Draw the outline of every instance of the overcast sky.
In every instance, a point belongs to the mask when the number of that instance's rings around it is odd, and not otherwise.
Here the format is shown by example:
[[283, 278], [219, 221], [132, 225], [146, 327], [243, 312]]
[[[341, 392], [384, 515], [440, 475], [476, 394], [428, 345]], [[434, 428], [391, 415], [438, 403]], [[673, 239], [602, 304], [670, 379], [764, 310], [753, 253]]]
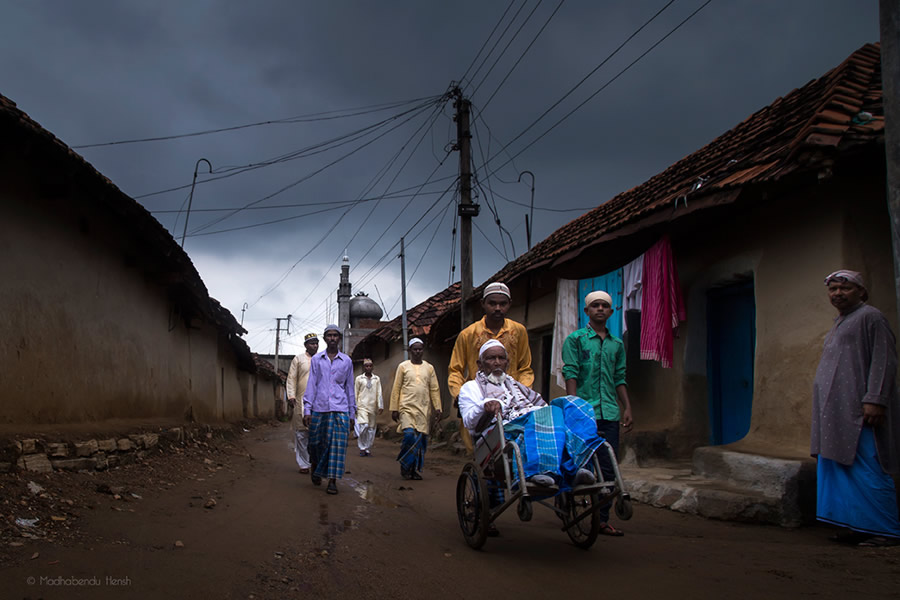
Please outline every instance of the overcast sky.
[[[117, 141], [173, 136], [272, 121], [282, 122], [205, 135], [76, 149], [103, 174], [146, 207], [180, 241], [195, 162], [205, 157], [214, 170], [201, 163], [184, 245], [212, 295], [244, 322], [253, 351], [273, 352], [275, 318], [293, 315], [292, 333], [282, 351], [296, 353], [306, 330], [321, 331], [327, 320], [336, 321], [335, 299], [342, 255], [348, 252], [354, 293], [364, 291], [396, 317], [400, 309], [399, 239], [406, 234], [410, 307], [459, 279], [459, 268], [451, 275], [456, 190], [454, 180], [459, 164], [452, 102], [442, 98], [455, 82], [473, 103], [473, 156], [481, 215], [476, 219], [474, 277], [476, 286], [527, 249], [525, 215], [529, 211], [531, 171], [535, 179], [533, 244], [592, 207], [648, 179], [786, 93], [825, 73], [862, 45], [879, 39], [876, 0], [713, 0], [614, 0], [301, 1], [93, 0], [88, 2], [1, 0], [0, 92], [71, 147]], [[665, 6], [662, 12], [577, 88], [580, 82]], [[618, 77], [619, 73], [659, 41], [659, 45]]]

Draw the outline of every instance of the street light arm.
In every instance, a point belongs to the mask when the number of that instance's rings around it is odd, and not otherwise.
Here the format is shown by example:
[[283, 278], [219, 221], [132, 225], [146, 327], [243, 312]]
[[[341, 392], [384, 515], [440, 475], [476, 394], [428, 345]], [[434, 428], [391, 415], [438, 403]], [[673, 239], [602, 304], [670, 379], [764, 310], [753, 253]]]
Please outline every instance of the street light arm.
[[528, 250], [530, 251], [531, 247], [532, 231], [534, 219], [533, 218], [534, 203], [535, 181], [535, 177], [532, 171], [527, 170], [520, 172], [518, 180], [521, 183], [522, 176], [526, 174], [530, 175], [532, 180], [531, 185], [531, 198], [529, 218], [527, 220], [527, 225], [526, 229]]
[[188, 202], [188, 206], [185, 219], [183, 234], [181, 242], [182, 249], [184, 246], [188, 224], [189, 215], [191, 210], [192, 200], [200, 163], [204, 162], [208, 165], [210, 174], [212, 174], [212, 167], [211, 162], [204, 158], [201, 158], [196, 161]]

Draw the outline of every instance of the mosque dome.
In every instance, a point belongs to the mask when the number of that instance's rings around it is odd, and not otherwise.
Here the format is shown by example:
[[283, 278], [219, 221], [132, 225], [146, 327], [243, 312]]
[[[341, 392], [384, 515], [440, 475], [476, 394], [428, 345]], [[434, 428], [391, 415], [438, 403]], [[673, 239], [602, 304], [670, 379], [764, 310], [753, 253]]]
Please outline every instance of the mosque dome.
[[353, 328], [361, 320], [380, 320], [384, 313], [379, 305], [365, 294], [360, 292], [350, 300], [350, 306], [349, 306], [351, 325]]

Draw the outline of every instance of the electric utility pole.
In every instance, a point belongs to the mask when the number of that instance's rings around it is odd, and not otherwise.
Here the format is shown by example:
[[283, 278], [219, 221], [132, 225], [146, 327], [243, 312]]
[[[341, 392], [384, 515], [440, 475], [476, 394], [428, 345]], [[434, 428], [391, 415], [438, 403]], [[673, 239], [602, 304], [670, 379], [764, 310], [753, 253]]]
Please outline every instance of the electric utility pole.
[[472, 293], [473, 283], [472, 239], [472, 224], [471, 219], [479, 214], [479, 204], [472, 204], [471, 183], [471, 162], [470, 101], [463, 97], [461, 90], [457, 86], [452, 93], [455, 98], [454, 107], [456, 111], [454, 118], [457, 124], [457, 140], [456, 147], [460, 154], [460, 203], [458, 207], [458, 214], [460, 218], [460, 255], [461, 277], [460, 303], [461, 329], [466, 327], [472, 322], [466, 303]]
[[290, 323], [291, 315], [289, 315], [285, 318], [276, 318], [276, 331], [274, 363], [276, 376], [278, 378], [279, 364], [279, 349], [281, 325], [281, 321], [286, 321], [285, 330], [286, 334], [290, 334]]
[[401, 303], [402, 319], [401, 317], [403, 338], [404, 360], [408, 360], [408, 322], [407, 317], [406, 294], [405, 258], [405, 239], [401, 236], [400, 243], [401, 277]]

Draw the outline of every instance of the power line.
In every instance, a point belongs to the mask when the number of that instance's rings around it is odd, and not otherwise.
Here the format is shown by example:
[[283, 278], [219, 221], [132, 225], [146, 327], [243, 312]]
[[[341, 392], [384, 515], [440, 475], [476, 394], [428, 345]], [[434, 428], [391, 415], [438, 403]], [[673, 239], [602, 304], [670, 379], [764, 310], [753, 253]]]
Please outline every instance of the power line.
[[72, 146], [73, 149], [80, 149], [129, 144], [163, 141], [207, 135], [269, 125], [304, 123], [353, 117], [389, 109], [434, 98], [430, 97], [382, 104], [303, 115], [281, 119], [263, 121], [221, 128], [198, 131], [182, 134], [121, 140]]
[[295, 181], [284, 186], [274, 192], [248, 204], [241, 208], [226, 215], [213, 220], [194, 230], [191, 234], [195, 234], [209, 227], [225, 220], [245, 209], [251, 206], [258, 204], [274, 197], [308, 180], [354, 154], [365, 148], [394, 130], [405, 124], [424, 110], [422, 109], [415, 114], [394, 126], [387, 131], [357, 147], [345, 154]]
[[[473, 122], [477, 120], [482, 111], [487, 107], [534, 44], [557, 13], [561, 8], [565, 0], [560, 0], [557, 6], [531, 41], [523, 51], [504, 77], [491, 95], [479, 111], [479, 115], [475, 115]], [[521, 29], [526, 24], [531, 15], [527, 18], [520, 28]], [[539, 3], [532, 12], [537, 9]]]
[[[332, 200], [334, 201], [312, 202], [297, 203], [277, 205], [255, 206], [248, 207], [243, 209], [248, 211], [259, 210], [270, 210], [316, 206], [342, 205], [354, 201], [352, 200]], [[401, 193], [418, 187], [420, 186], [417, 184], [390, 194], [369, 197], [360, 199], [359, 202], [368, 202], [383, 199], [392, 199], [407, 198], [414, 195]], [[241, 207], [222, 207], [220, 208], [192, 208], [192, 213], [197, 212], [224, 212], [241, 209]], [[150, 210], [149, 212], [154, 215], [160, 214], [183, 213], [183, 209]], [[417, 195], [430, 195], [443, 193], [439, 191], [432, 191], [428, 192], [422, 192]], [[434, 181], [436, 182], [452, 177], [451, 175]]]
[[472, 223], [477, 230], [488, 243], [497, 251], [498, 255], [502, 258], [508, 262], [508, 260], [501, 251], [486, 235], [481, 229], [473, 219]]
[[[548, 108], [536, 119], [502, 148], [500, 152], [504, 151], [511, 145], [527, 133], [551, 111], [573, 93], [610, 60], [626, 45], [645, 28], [663, 13], [676, 0], [670, 0], [663, 7], [631, 34], [609, 55], [558, 100]], [[654, 45], [646, 52], [628, 66], [591, 96], [587, 99], [589, 100], [606, 87], [665, 39], [684, 24], [712, 0], [708, 1]], [[535, 140], [493, 171], [496, 172], [535, 143]], [[569, 113], [538, 138], [542, 137], [571, 114]], [[483, 168], [497, 157], [498, 153], [493, 156], [482, 166]], [[581, 103], [575, 110], [581, 107], [585, 103]]]
[[[425, 210], [417, 221], [400, 237], [407, 238], [412, 231], [438, 204], [443, 196], [442, 194], [426, 211]], [[368, 277], [373, 269], [371, 269], [362, 276], [361, 280], [366, 280], [365, 283], [368, 283], [384, 269], [384, 267], [371, 277]], [[426, 225], [414, 236], [410, 240], [410, 244], [415, 241], [422, 232], [426, 229], [428, 225]], [[392, 246], [392, 249], [396, 247], [399, 243], [399, 241]], [[428, 223], [429, 225], [437, 217], [432, 217], [432, 220]], [[449, 188], [443, 193], [446, 194], [449, 190]], [[364, 283], [360, 283], [360, 285], [364, 285]]]
[[[413, 200], [419, 194], [413, 194], [405, 206], [397, 215], [392, 222], [375, 241], [370, 248], [364, 255], [368, 255], [374, 248], [390, 228], [398, 220], [400, 215], [402, 214]], [[390, 160], [387, 166], [380, 171], [381, 175], [372, 183], [366, 188], [371, 189], [370, 186], [374, 186], [383, 176], [400, 155], [402, 153], [402, 149], [405, 148], [406, 144], [404, 144], [403, 148]], [[424, 134], [418, 142], [403, 165], [388, 186], [388, 190], [390, 187], [408, 163], [416, 149], [424, 138]], [[301, 307], [324, 280], [328, 273], [326, 271], [318, 283], [312, 288], [307, 296], [300, 304]], [[424, 186], [428, 184], [431, 178], [436, 172], [439, 167], [444, 163], [440, 162], [435, 168], [426, 180], [426, 181], [421, 184], [418, 189], [421, 190]], [[360, 226], [350, 239], [348, 245], [353, 242], [366, 222], [367, 218], [361, 222]], [[432, 128], [437, 117], [441, 113], [437, 109], [430, 119]], [[407, 144], [412, 140], [421, 128], [421, 126], [410, 138], [407, 142]], [[332, 264], [331, 268], [333, 268], [340, 256]], [[444, 194], [443, 194], [437, 199], [439, 200]], [[294, 311], [299, 310], [299, 308]]]
[[[262, 168], [324, 153], [356, 141], [384, 127], [388, 124], [410, 113], [420, 112], [432, 105], [432, 102], [426, 102], [407, 110], [360, 129], [277, 156], [254, 163], [238, 166], [221, 167], [213, 171], [214, 177], [208, 177], [197, 182], [200, 185], [228, 178]], [[192, 184], [184, 184], [134, 196], [134, 199], [141, 199], [189, 188]]]
[[[481, 63], [472, 75], [473, 80], [478, 74], [491, 55], [505, 36], [509, 29], [516, 20], [527, 3], [527, 0], [523, 0], [522, 3], [502, 32], [498, 37], [489, 51], [484, 57]], [[493, 69], [500, 57], [498, 57], [490, 68]], [[477, 91], [477, 85], [473, 92]], [[539, 5], [541, 0], [537, 0]], [[484, 79], [482, 79], [483, 84]]]
[[456, 265], [456, 248], [457, 230], [459, 218], [458, 212], [457, 210], [454, 214], [453, 228], [452, 228], [450, 249], [451, 247], [450, 258], [450, 266], [448, 276], [448, 286], [452, 285], [455, 273]]
[[488, 37], [486, 38], [478, 52], [460, 79], [460, 82], [464, 82], [469, 72], [474, 65], [492, 37], [497, 30], [497, 29], [503, 21], [516, 0], [511, 0], [504, 12], [494, 26], [494, 27]]
[[[434, 229], [434, 231], [414, 270], [407, 279], [407, 284], [412, 281], [429, 250], [446, 215], [448, 208], [454, 204], [453, 199], [445, 206], [444, 212], [439, 213], [441, 217]], [[390, 309], [392, 311], [400, 299], [400, 296], [392, 305]], [[426, 230], [424, 227], [422, 231]]]
[[[669, 37], [689, 21], [704, 8], [713, 1], [708, 0], [698, 8], [643, 53], [625, 67], [596, 91], [570, 111], [540, 135], [513, 156], [518, 156], [548, 134], [560, 124], [604, 90], [621, 76]], [[504, 163], [500, 168], [508, 163]]]
[[350, 205], [351, 207], [362, 202], [347, 201], [339, 206], [334, 206], [281, 218], [257, 223], [210, 231], [189, 234], [187, 237], [197, 237], [214, 235], [255, 228], [270, 225], [282, 223], [301, 218], [329, 212], [343, 208]]
[[[494, 69], [500, 62], [500, 61], [506, 53], [509, 48], [519, 35], [531, 19], [534, 15], [538, 8], [540, 8], [541, 4], [544, 0], [538, 0], [537, 4], [535, 4], [531, 11], [522, 23], [516, 31], [503, 48], [503, 50], [494, 62], [490, 69], [484, 75], [481, 80], [475, 88], [470, 95], [473, 96], [475, 95], [490, 75]], [[499, 84], [502, 85], [506, 81], [506, 77], [510, 77], [508, 73], [507, 76], [503, 78], [503, 81]], [[560, 3], [555, 10], [559, 10], [559, 6], [561, 6], [564, 0], [560, 0]], [[538, 37], [544, 30], [543, 26], [539, 32], [538, 30]], [[516, 69], [515, 65], [519, 64], [519, 61], [515, 61], [517, 62], [513, 65], [513, 69]], [[557, 11], [553, 11], [553, 15], [550, 15], [551, 20]], [[531, 41], [532, 45], [537, 38], [537, 37], [537, 36]], [[545, 28], [549, 22], [549, 18], [544, 25]], [[529, 44], [527, 48], [531, 48], [531, 44]], [[519, 60], [523, 59], [520, 55]], [[528, 50], [526, 47], [526, 53]], [[509, 73], [512, 73], [511, 69]], [[509, 24], [512, 25], [512, 23]]]

